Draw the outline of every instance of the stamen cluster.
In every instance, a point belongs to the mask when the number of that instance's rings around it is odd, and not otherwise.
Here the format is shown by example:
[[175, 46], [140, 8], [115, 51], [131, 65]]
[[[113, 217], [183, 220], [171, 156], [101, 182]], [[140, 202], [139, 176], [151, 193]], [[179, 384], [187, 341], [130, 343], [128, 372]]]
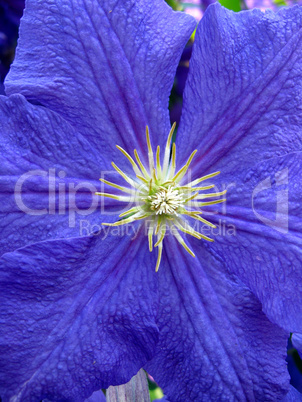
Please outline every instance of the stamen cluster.
[[178, 208], [183, 205], [183, 197], [179, 190], [175, 189], [171, 185], [167, 188], [161, 186], [158, 192], [151, 196], [148, 196], [148, 198], [151, 202], [150, 209], [154, 211], [158, 215], [163, 215], [161, 214], [170, 215], [178, 215], [177, 212]]
[[136, 150], [134, 150], [135, 161], [122, 147], [116, 146], [129, 161], [135, 174], [133, 178], [128, 176], [112, 162], [113, 167], [132, 188], [121, 186], [103, 179], [99, 179], [106, 184], [127, 194], [127, 196], [107, 193], [95, 193], [101, 196], [108, 197], [124, 202], [135, 202], [135, 206], [118, 216], [122, 219], [114, 223], [102, 223], [108, 226], [118, 226], [139, 220], [146, 219], [148, 230], [149, 251], [153, 251], [153, 236], [157, 236], [154, 246], [158, 248], [158, 256], [155, 270], [158, 271], [162, 255], [163, 241], [168, 227], [177, 240], [186, 250], [190, 255], [195, 256], [192, 250], [188, 247], [180, 233], [188, 234], [199, 239], [211, 241], [214, 240], [193, 229], [185, 217], [190, 217], [211, 227], [216, 228], [213, 224], [200, 216], [203, 211], [191, 209], [224, 202], [225, 198], [206, 202], [200, 202], [196, 200], [218, 197], [226, 193], [226, 191], [200, 194], [200, 191], [211, 189], [215, 185], [209, 185], [198, 188], [198, 184], [219, 174], [219, 171], [199, 178], [184, 185], [181, 184], [188, 170], [190, 164], [197, 150], [191, 154], [186, 164], [176, 173], [176, 147], [175, 143], [171, 146], [172, 138], [175, 127], [175, 122], [170, 131], [165, 148], [163, 164], [160, 163], [160, 149], [158, 145], [155, 158], [151, 145], [148, 126], [146, 129], [149, 167], [144, 166]]

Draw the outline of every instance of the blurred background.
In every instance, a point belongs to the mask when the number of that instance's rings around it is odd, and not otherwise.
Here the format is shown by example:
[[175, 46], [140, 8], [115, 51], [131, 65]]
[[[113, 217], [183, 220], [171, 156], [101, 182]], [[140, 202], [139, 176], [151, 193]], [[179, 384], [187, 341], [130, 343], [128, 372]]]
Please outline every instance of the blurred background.
[[[6, 76], [13, 61], [18, 38], [18, 31], [20, 22], [23, 12], [25, 0], [0, 0], [0, 94], [5, 94], [3, 83]], [[178, 67], [173, 88], [170, 99], [170, 113], [171, 123], [175, 122], [179, 123], [182, 107], [182, 96], [188, 72], [190, 58], [194, 41], [194, 32], [190, 40], [185, 48]], [[281, 7], [297, 4], [302, 5], [302, 0], [219, 0], [223, 6], [236, 12], [255, 8], [277, 10]], [[288, 344], [288, 357], [287, 355], [288, 368], [291, 378], [291, 384], [302, 394], [302, 361], [298, 351], [294, 347], [290, 338]], [[185, 12], [191, 15], [199, 22], [202, 18], [207, 7], [216, 1], [212, 0], [193, 0], [185, 2], [174, 0], [165, 0], [175, 10]], [[150, 395], [152, 401], [163, 397], [162, 391], [153, 380], [152, 377], [148, 376]]]

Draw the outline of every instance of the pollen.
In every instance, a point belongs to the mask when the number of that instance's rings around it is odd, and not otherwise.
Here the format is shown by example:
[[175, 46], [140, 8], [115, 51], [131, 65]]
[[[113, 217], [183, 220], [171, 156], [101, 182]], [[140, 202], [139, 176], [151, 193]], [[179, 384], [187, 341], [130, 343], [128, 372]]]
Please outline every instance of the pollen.
[[[151, 253], [154, 247], [158, 249], [158, 255], [155, 270], [158, 271], [161, 261], [164, 238], [168, 230], [192, 257], [196, 257], [185, 241], [182, 234], [187, 234], [199, 239], [203, 239], [207, 241], [213, 241], [213, 239], [195, 230], [188, 221], [188, 217], [195, 222], [200, 222], [212, 228], [217, 227], [199, 215], [203, 213], [200, 208], [207, 205], [217, 204], [226, 201], [225, 197], [203, 202], [198, 200], [221, 197], [226, 194], [226, 190], [219, 192], [204, 192], [216, 186], [212, 185], [200, 186], [201, 182], [211, 179], [219, 174], [219, 171], [207, 175], [189, 182], [186, 178], [189, 167], [197, 151], [193, 151], [184, 166], [176, 172], [176, 146], [172, 139], [176, 124], [171, 127], [166, 144], [162, 165], [160, 161], [160, 147], [158, 146], [154, 157], [148, 126], [146, 128], [146, 136], [148, 151], [148, 166], [143, 165], [136, 149], [134, 152], [135, 161], [123, 148], [117, 145], [118, 150], [127, 158], [133, 170], [131, 177], [118, 168], [116, 164], [112, 162], [112, 166], [127, 183], [127, 187], [121, 186], [101, 178], [103, 183], [115, 189], [113, 194], [107, 192], [95, 194], [105, 197], [109, 197], [129, 204], [133, 202], [134, 206], [119, 215], [120, 220], [113, 223], [102, 223], [108, 226], [121, 226], [139, 220], [145, 220], [147, 227], [149, 249]], [[121, 191], [123, 195], [116, 194], [116, 190]], [[156, 240], [153, 247], [154, 236]]]

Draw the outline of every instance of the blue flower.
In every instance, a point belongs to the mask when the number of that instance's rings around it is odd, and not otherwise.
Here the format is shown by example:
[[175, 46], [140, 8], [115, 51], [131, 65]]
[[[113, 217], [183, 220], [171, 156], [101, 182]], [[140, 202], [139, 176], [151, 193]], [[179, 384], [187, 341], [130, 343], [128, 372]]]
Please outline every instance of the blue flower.
[[[173, 12], [163, 1], [67, 0], [63, 2], [28, 0], [21, 26], [16, 58], [5, 83], [8, 97], [0, 97], [1, 154], [0, 167], [0, 246], [0, 314], [1, 398], [25, 401], [44, 399], [81, 401], [98, 389], [127, 382], [143, 366], [163, 388], [169, 400], [281, 400], [289, 390], [289, 377], [285, 362], [287, 339], [290, 331], [301, 332], [302, 279], [301, 264], [301, 159], [302, 10], [298, 7], [264, 14], [257, 10], [235, 14], [216, 4], [208, 8], [197, 30], [184, 97], [183, 113], [176, 139], [176, 165], [173, 177], [159, 176], [159, 163], [155, 162], [156, 171], [150, 171], [148, 165], [152, 163], [145, 135], [147, 125], [155, 161], [157, 145], [164, 151], [169, 131], [168, 99], [178, 61], [195, 24], [189, 15]], [[202, 186], [215, 184], [215, 194], [227, 191], [227, 203], [204, 206], [204, 215], [219, 231], [206, 224], [199, 227], [197, 238], [177, 231], [179, 235], [159, 232], [158, 244], [163, 244], [159, 270], [155, 273], [158, 257], [155, 251], [150, 252], [143, 219], [115, 227], [100, 226], [102, 222], [113, 223], [119, 219], [122, 192], [115, 185], [123, 187], [134, 184], [136, 198], [145, 210], [152, 224], [161, 216], [170, 224], [183, 224], [185, 214], [194, 231], [200, 214], [190, 214], [185, 188], [188, 176], [178, 183], [174, 175], [183, 167], [194, 150], [198, 151], [190, 162], [191, 181], [221, 171]], [[139, 159], [148, 172], [137, 179], [130, 156], [139, 168]], [[126, 174], [128, 185], [119, 174], [113, 175], [111, 161]], [[108, 193], [111, 186], [113, 198], [96, 196], [93, 192]], [[177, 235], [197, 257], [192, 257], [178, 240]], [[150, 187], [150, 194], [143, 190], [145, 181]], [[212, 238], [214, 242], [200, 239], [201, 235]], [[197, 192], [202, 197], [208, 190]]]

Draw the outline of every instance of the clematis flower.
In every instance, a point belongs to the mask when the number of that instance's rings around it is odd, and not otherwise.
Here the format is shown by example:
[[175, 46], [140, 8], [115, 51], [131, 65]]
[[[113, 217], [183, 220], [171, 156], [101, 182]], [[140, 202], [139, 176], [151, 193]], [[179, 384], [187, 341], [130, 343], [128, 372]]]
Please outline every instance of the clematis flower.
[[[28, 0], [22, 21], [16, 57], [5, 83], [7, 97], [0, 97], [1, 152], [0, 171], [1, 220], [0, 305], [0, 394], [3, 400], [83, 400], [100, 388], [125, 383], [143, 367], [153, 376], [170, 400], [281, 400], [290, 390], [285, 358], [288, 332], [301, 332], [301, 202], [301, 51], [302, 10], [298, 7], [282, 10], [277, 14], [256, 10], [235, 14], [216, 4], [208, 8], [197, 30], [184, 97], [184, 106], [171, 163], [163, 151], [170, 131], [168, 101], [175, 71], [183, 49], [196, 24], [190, 16], [172, 11], [163, 1], [67, 0], [63, 2]], [[226, 190], [227, 203], [207, 205], [198, 210], [219, 232], [202, 222], [199, 233], [212, 238], [213, 242], [178, 231], [176, 236], [167, 229], [164, 237], [159, 269], [155, 273], [158, 257], [155, 251], [150, 252], [146, 226], [147, 218], [156, 223], [159, 215], [175, 224], [181, 211], [192, 211], [184, 199], [185, 176], [177, 183], [173, 176], [155, 186], [159, 169], [154, 173], [150, 154], [157, 155], [157, 149], [162, 150], [155, 163], [178, 173], [190, 161], [187, 171], [192, 181], [209, 176], [202, 186], [216, 186], [215, 194]], [[113, 223], [119, 220], [122, 191], [126, 184], [142, 183], [131, 157], [149, 184], [153, 175], [151, 193], [138, 191], [139, 203], [150, 213], [148, 217], [115, 227], [100, 226], [102, 222]], [[168, 191], [173, 198], [173, 214], [164, 204]], [[112, 163], [121, 171], [111, 181]], [[178, 234], [195, 256], [190, 255], [177, 238]], [[113, 197], [102, 197], [111, 186]]]

